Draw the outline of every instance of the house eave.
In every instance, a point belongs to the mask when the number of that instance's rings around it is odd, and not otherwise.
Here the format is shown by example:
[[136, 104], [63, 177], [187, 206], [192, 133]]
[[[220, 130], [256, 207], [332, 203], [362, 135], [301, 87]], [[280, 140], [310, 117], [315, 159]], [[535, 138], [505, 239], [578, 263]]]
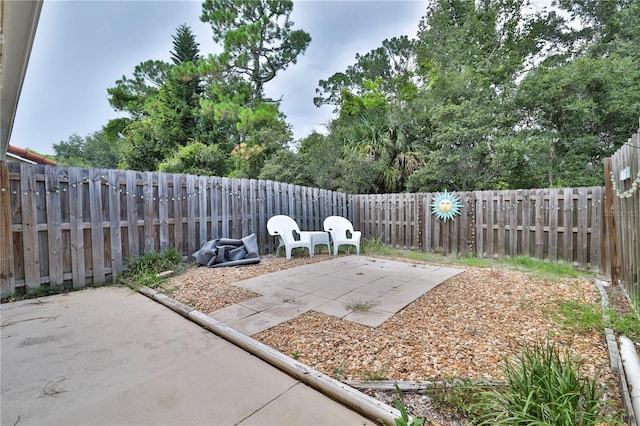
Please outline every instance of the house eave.
[[0, 0], [0, 135], [0, 161], [5, 161], [21, 90], [24, 81], [42, 6], [44, 0]]

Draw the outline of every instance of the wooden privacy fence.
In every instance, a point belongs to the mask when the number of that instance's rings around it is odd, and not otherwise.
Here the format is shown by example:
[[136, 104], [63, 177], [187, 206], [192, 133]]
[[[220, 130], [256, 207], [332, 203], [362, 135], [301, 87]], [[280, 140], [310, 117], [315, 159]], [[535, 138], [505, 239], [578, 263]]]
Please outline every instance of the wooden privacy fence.
[[612, 248], [611, 262], [611, 275], [613, 280], [621, 282], [629, 296], [636, 299], [640, 304], [640, 128], [612, 157], [605, 160], [605, 177], [606, 191], [608, 199], [605, 211], [606, 227], [609, 243]]
[[17, 288], [37, 288], [42, 285], [83, 287], [88, 284], [112, 280], [126, 267], [126, 260], [141, 254], [173, 247], [187, 255], [193, 254], [205, 241], [221, 237], [240, 238], [255, 232], [261, 252], [273, 251], [274, 239], [266, 232], [266, 221], [274, 214], [285, 214], [294, 217], [303, 230], [320, 230], [325, 217], [331, 215], [349, 216], [351, 197], [342, 193], [269, 181], [130, 171], [71, 168], [15, 163], [1, 163], [0, 183], [2, 206], [0, 253], [2, 257], [0, 280], [3, 296], [13, 294]]
[[126, 259], [172, 247], [189, 256], [204, 242], [219, 237], [239, 238], [255, 232], [262, 253], [274, 251], [274, 240], [266, 232], [266, 220], [274, 214], [285, 214], [294, 218], [303, 230], [320, 230], [325, 216], [334, 215], [347, 216], [364, 235], [394, 247], [493, 258], [527, 256], [552, 261], [561, 261], [586, 269], [612, 274], [612, 278], [623, 282], [628, 293], [640, 298], [640, 190], [640, 139], [637, 133], [604, 166], [615, 178], [607, 178], [605, 187], [458, 192], [460, 214], [445, 222], [432, 214], [432, 205], [439, 195], [432, 193], [353, 195], [268, 181], [129, 171], [70, 168], [14, 163], [0, 163], [0, 282], [3, 296], [13, 294], [16, 290], [64, 284], [76, 288], [112, 280], [125, 268]]
[[355, 216], [359, 226], [368, 237], [377, 238], [388, 245], [403, 248], [417, 248], [428, 252], [433, 251], [482, 257], [499, 258], [526, 256], [553, 261], [563, 261], [586, 269], [606, 270], [607, 256], [606, 242], [603, 238], [603, 189], [599, 187], [579, 188], [461, 192], [457, 193], [460, 214], [445, 222], [432, 214], [432, 205], [438, 194], [410, 194], [356, 195], [355, 200], [356, 212]]

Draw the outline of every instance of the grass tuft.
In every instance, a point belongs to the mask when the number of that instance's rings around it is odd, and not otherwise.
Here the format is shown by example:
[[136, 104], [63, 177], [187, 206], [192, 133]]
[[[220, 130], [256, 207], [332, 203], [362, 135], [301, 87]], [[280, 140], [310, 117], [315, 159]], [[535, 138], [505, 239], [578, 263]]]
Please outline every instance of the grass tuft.
[[614, 309], [609, 309], [609, 322], [608, 327], [614, 330], [617, 334], [626, 336], [636, 342], [640, 342], [640, 321], [634, 313], [629, 313], [623, 314], [619, 313]]
[[545, 309], [546, 313], [559, 324], [562, 329], [575, 333], [583, 335], [595, 332], [600, 332], [603, 327], [603, 319], [600, 307], [592, 304], [585, 304], [575, 301], [557, 301], [557, 309]]
[[364, 301], [360, 300], [354, 300], [356, 301], [351, 301], [345, 304], [345, 308], [352, 311], [357, 312], [367, 312], [379, 303], [375, 300]]
[[159, 278], [156, 274], [169, 270], [179, 271], [185, 268], [183, 261], [182, 254], [173, 248], [162, 252], [151, 252], [136, 258], [129, 259], [127, 265], [127, 269], [119, 278], [120, 283], [134, 289], [144, 286], [153, 288], [158, 286], [167, 279], [165, 278]]
[[527, 271], [545, 279], [554, 280], [565, 278], [577, 277], [589, 275], [588, 273], [579, 271], [572, 266], [567, 264], [555, 262], [546, 262], [541, 260], [523, 256], [519, 256], [510, 259], [501, 261], [506, 267], [510, 267], [514, 269]]
[[507, 383], [505, 387], [487, 394], [487, 402], [483, 404], [488, 413], [481, 424], [486, 425], [594, 425], [606, 421], [603, 414], [606, 405], [601, 400], [603, 390], [597, 385], [598, 373], [591, 379], [579, 374], [580, 362], [572, 359], [566, 351], [562, 352], [548, 339], [544, 344], [525, 345], [517, 358], [507, 363], [504, 372]]

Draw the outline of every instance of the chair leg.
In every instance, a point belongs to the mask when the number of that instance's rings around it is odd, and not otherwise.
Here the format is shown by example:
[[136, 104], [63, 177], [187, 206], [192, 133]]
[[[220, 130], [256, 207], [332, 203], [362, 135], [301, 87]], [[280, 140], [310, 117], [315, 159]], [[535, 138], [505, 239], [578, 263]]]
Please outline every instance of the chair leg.
[[291, 258], [291, 248], [285, 246], [286, 258], [288, 260], [292, 259]]

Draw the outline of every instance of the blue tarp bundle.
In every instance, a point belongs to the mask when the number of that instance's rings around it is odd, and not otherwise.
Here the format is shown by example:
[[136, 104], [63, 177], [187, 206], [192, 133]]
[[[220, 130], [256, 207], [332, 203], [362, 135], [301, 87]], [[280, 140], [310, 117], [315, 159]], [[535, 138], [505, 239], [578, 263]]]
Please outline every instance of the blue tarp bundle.
[[192, 255], [198, 264], [210, 267], [233, 266], [259, 263], [260, 261], [257, 239], [255, 233], [241, 239], [235, 239], [223, 238], [211, 240], [203, 244], [201, 248]]

